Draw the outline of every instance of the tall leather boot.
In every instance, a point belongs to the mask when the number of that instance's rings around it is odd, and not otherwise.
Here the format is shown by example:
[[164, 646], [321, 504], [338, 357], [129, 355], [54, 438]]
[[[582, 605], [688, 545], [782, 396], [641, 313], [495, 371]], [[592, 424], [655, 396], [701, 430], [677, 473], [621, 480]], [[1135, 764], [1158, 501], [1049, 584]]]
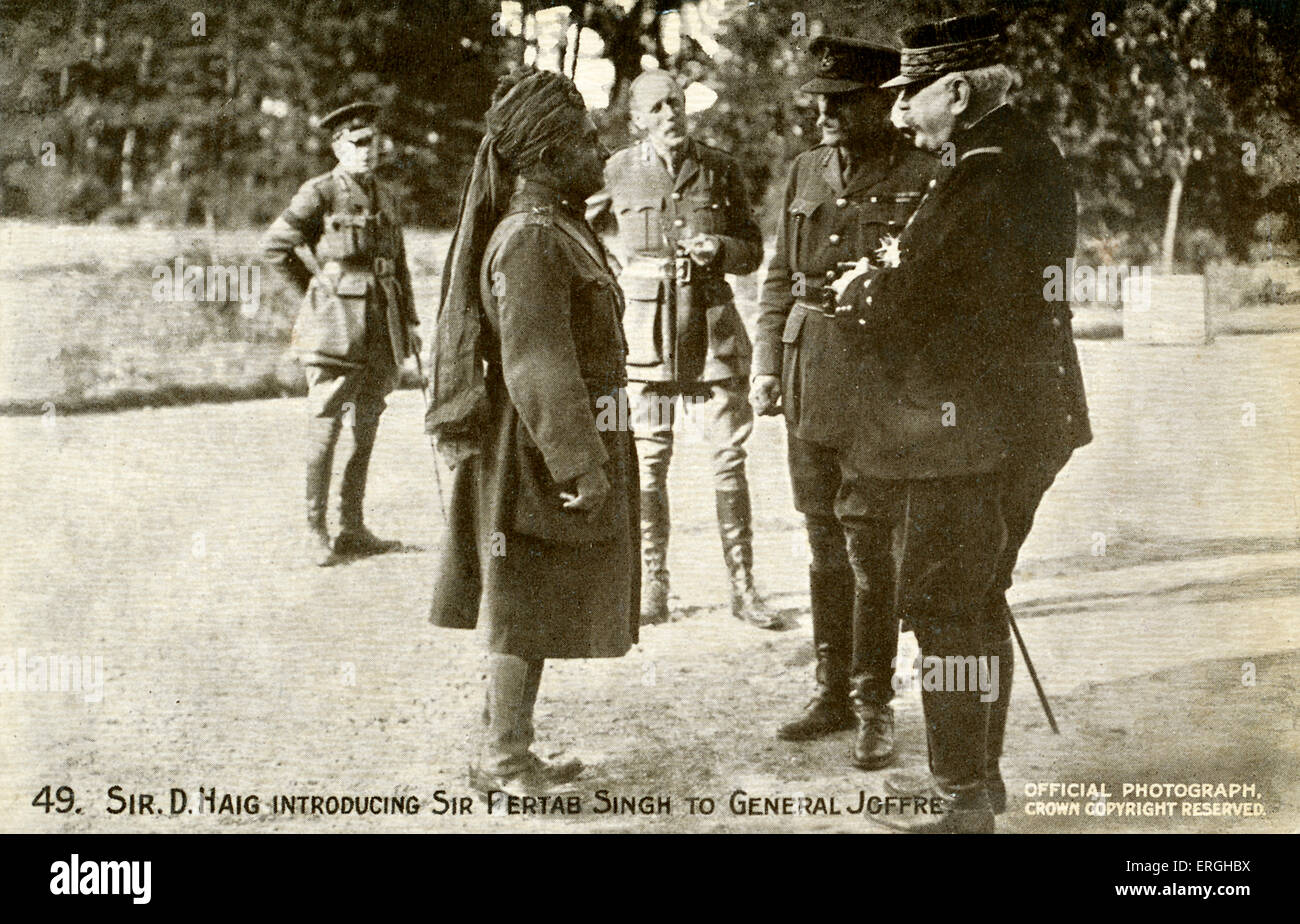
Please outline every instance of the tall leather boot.
[[856, 721], [848, 701], [848, 678], [852, 637], [852, 613], [854, 594], [853, 572], [847, 568], [823, 571], [814, 568], [809, 571], [811, 612], [816, 663], [817, 692], [799, 717], [781, 726], [777, 733], [780, 738], [793, 741], [810, 740], [853, 727]]
[[[939, 814], [899, 815], [897, 823], [885, 816], [877, 820], [913, 833], [994, 833], [994, 815], [985, 784], [989, 707], [976, 683], [973, 690], [922, 689], [922, 700], [927, 728], [932, 778], [931, 790], [921, 796], [938, 801]], [[974, 627], [965, 633], [947, 625], [949, 636], [941, 654], [923, 647], [923, 654], [941, 657], [945, 655], [964, 656], [981, 651], [982, 639]]]
[[364, 417], [358, 412], [353, 428], [354, 440], [352, 452], [345, 465], [341, 482], [340, 532], [335, 541], [334, 550], [337, 555], [353, 557], [383, 554], [401, 548], [400, 541], [379, 539], [364, 526], [364, 498], [370, 460], [378, 427], [378, 415]]
[[309, 421], [308, 436], [308, 460], [306, 466], [306, 488], [305, 492], [307, 529], [304, 539], [304, 554], [309, 563], [323, 568], [335, 562], [327, 525], [327, 506], [334, 450], [340, 424], [337, 419], [312, 417]]
[[729, 575], [732, 614], [736, 618], [762, 629], [778, 629], [781, 623], [776, 614], [770, 611], [755, 589], [753, 580], [752, 517], [749, 494], [747, 488], [741, 490], [716, 492], [716, 508], [724, 556]]
[[[1002, 754], [1015, 662], [1013, 639], [1006, 638], [992, 644], [988, 650], [989, 655], [998, 659], [998, 696], [989, 704], [989, 714], [985, 766], [985, 781], [990, 803], [995, 814], [1005, 813], [1007, 799], [1006, 788], [1000, 769], [1000, 758]], [[929, 791], [932, 783], [932, 767], [927, 769], [906, 769], [891, 773], [886, 777], [884, 788], [891, 795], [919, 797]], [[927, 753], [932, 753], [927, 725]]]
[[989, 715], [985, 772], [989, 798], [995, 813], [1003, 813], [1006, 807], [1006, 787], [1000, 769], [1000, 759], [1002, 755], [1015, 663], [1014, 644], [1012, 638], [1005, 638], [989, 646], [989, 654], [998, 658], [998, 695], [989, 705]]
[[666, 622], [671, 618], [668, 603], [669, 587], [669, 574], [666, 566], [668, 541], [670, 529], [668, 496], [664, 485], [657, 485], [641, 492], [640, 503], [642, 542], [642, 579], [640, 625], [652, 625]]
[[887, 523], [871, 523], [846, 528], [848, 552], [856, 581], [853, 615], [853, 647], [850, 683], [850, 699], [857, 722], [857, 732], [852, 752], [852, 763], [861, 769], [872, 770], [885, 766], [894, 759], [894, 716], [890, 703], [893, 697], [893, 676], [898, 644], [898, 619], [895, 614], [894, 591], [894, 563], [891, 551], [892, 531]]

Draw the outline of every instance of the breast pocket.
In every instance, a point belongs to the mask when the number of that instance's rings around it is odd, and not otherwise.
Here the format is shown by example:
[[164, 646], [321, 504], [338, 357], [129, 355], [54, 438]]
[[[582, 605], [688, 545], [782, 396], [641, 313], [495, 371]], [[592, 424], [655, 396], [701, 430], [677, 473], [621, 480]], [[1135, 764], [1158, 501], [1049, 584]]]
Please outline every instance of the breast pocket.
[[800, 247], [807, 239], [807, 226], [818, 203], [802, 198], [797, 197], [790, 204], [787, 216], [787, 237], [786, 244], [792, 267], [804, 265], [803, 256]]
[[625, 303], [623, 325], [627, 346], [627, 364], [637, 366], [654, 366], [663, 362], [662, 326], [661, 321], [663, 279], [657, 263], [647, 266], [633, 260], [618, 279]]
[[661, 198], [641, 197], [622, 202], [617, 209], [617, 219], [619, 227], [619, 234], [628, 250], [634, 252], [658, 251], [663, 245], [663, 232], [661, 218], [663, 203]]
[[688, 227], [690, 234], [715, 234], [723, 232], [725, 223], [724, 218], [725, 201], [720, 197], [710, 196], [693, 196], [687, 200], [685, 209]]

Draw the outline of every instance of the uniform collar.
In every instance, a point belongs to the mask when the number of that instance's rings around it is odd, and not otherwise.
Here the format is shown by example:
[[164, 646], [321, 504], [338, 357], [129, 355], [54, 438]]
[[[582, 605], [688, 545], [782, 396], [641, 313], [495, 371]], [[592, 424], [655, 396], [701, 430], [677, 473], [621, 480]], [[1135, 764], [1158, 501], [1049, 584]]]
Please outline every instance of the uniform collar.
[[510, 211], [532, 210], [546, 208], [563, 212], [573, 217], [584, 218], [585, 204], [581, 199], [573, 198], [563, 195], [553, 187], [535, 180], [520, 177], [517, 181], [515, 191], [511, 201]]
[[355, 194], [365, 199], [368, 204], [373, 207], [378, 207], [376, 191], [377, 187], [373, 172], [368, 173], [358, 176], [344, 170], [340, 165], [336, 165], [332, 172], [338, 181]]
[[642, 142], [642, 158], [648, 162], [659, 165], [674, 182], [674, 187], [679, 188], [689, 181], [699, 169], [698, 159], [695, 140], [688, 136], [678, 152], [679, 164], [675, 175], [653, 145], [648, 139]]
[[1014, 125], [1020, 117], [1016, 109], [1009, 104], [1005, 103], [987, 113], [973, 124], [953, 137], [959, 159], [976, 150], [983, 149], [1000, 149], [1005, 142], [1015, 135]]
[[842, 180], [842, 160], [838, 147], [825, 146], [821, 163], [824, 179], [840, 194], [852, 194], [871, 187], [888, 175], [898, 161], [906, 152], [905, 138], [900, 134], [889, 140], [872, 154], [860, 154], [852, 160], [847, 183]]

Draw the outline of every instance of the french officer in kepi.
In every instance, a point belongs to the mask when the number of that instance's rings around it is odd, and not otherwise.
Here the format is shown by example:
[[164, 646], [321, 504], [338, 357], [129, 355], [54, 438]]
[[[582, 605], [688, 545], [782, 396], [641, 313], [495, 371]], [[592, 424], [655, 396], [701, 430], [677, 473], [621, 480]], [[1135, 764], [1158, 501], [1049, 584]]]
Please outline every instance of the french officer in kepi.
[[712, 444], [716, 511], [730, 583], [733, 616], [763, 629], [781, 625], [759, 596], [753, 583], [752, 520], [744, 444], [753, 430], [753, 413], [746, 396], [751, 347], [725, 275], [754, 273], [762, 260], [762, 235], [751, 209], [741, 169], [731, 156], [691, 138], [687, 132], [684, 93], [671, 74], [649, 70], [634, 80], [630, 88], [631, 120], [644, 140], [615, 154], [606, 165], [606, 188], [588, 201], [588, 218], [599, 231], [601, 217], [611, 215], [617, 224], [617, 254], [623, 261], [620, 283], [627, 303], [624, 323], [628, 340], [629, 401], [640, 461], [643, 588], [641, 620], [647, 625], [669, 619], [667, 549], [670, 528], [667, 477], [674, 444], [675, 403], [690, 401], [691, 419], [706, 427]]
[[789, 172], [775, 250], [762, 292], [753, 366], [752, 400], [759, 414], [785, 413], [794, 507], [805, 515], [811, 558], [809, 577], [818, 692], [802, 714], [779, 728], [778, 735], [787, 740], [809, 740], [857, 725], [851, 761], [865, 770], [885, 765], [893, 758], [892, 678], [899, 623], [893, 613], [893, 569], [888, 528], [859, 532], [851, 546], [833, 508], [844, 469], [843, 430], [863, 425], [851, 415], [853, 393], [863, 385], [853, 376], [855, 340], [845, 320], [837, 317], [830, 283], [843, 265], [871, 256], [901, 231], [935, 176], [935, 165], [907, 142], [889, 123], [891, 93], [877, 88], [898, 70], [899, 52], [852, 38], [822, 36], [809, 46], [816, 73], [800, 90], [817, 96], [822, 144], [797, 157]]
[[1005, 597], [1019, 548], [1029, 532], [1038, 503], [1074, 449], [1091, 440], [1086, 402], [1066, 303], [1052, 300], [1042, 284], [1048, 269], [1064, 266], [1076, 246], [1076, 200], [1066, 162], [1049, 136], [1007, 99], [1016, 78], [1007, 66], [1001, 17], [989, 11], [923, 24], [904, 32], [900, 73], [883, 86], [898, 89], [893, 115], [919, 148], [938, 158], [950, 151], [956, 164], [920, 204], [889, 261], [836, 282], [862, 341], [856, 377], [864, 382], [854, 416], [868, 425], [855, 428], [836, 511], [850, 532], [894, 527], [899, 535], [898, 610], [914, 631], [923, 657], [946, 663], [980, 663], [993, 685], [926, 685], [922, 691], [929, 753], [928, 772], [890, 774], [884, 785], [893, 792], [937, 797], [943, 812], [906, 820], [910, 831], [990, 832], [1007, 799], [1000, 766], [1013, 666], [1010, 614]]
[[[380, 540], [364, 526], [363, 502], [369, 462], [386, 396], [396, 387], [403, 359], [418, 352], [420, 342], [414, 330], [418, 323], [396, 205], [374, 176], [380, 141], [375, 124], [377, 105], [359, 101], [334, 110], [319, 121], [322, 129], [330, 133], [337, 164], [333, 170], [305, 182], [262, 240], [263, 261], [279, 271], [305, 296], [294, 330], [292, 343], [307, 373], [309, 411], [306, 493], [308, 558], [318, 565], [330, 565], [337, 557], [380, 554], [400, 547], [400, 542]], [[339, 533], [332, 546], [327, 528], [327, 502], [335, 444], [344, 426], [352, 431], [351, 449], [342, 474]]]

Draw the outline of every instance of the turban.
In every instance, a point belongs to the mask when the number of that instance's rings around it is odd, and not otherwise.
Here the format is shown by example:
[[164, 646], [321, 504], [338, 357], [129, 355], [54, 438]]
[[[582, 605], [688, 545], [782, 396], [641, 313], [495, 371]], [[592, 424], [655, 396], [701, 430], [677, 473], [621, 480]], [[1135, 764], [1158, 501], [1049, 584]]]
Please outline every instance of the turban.
[[429, 402], [424, 427], [451, 468], [478, 452], [489, 409], [480, 344], [481, 320], [480, 271], [487, 243], [513, 192], [515, 176], [537, 164], [544, 149], [581, 131], [586, 112], [582, 99], [573, 83], [561, 75], [527, 68], [502, 78], [485, 118], [486, 130], [461, 195], [458, 218], [442, 274], [441, 294], [430, 358]]

